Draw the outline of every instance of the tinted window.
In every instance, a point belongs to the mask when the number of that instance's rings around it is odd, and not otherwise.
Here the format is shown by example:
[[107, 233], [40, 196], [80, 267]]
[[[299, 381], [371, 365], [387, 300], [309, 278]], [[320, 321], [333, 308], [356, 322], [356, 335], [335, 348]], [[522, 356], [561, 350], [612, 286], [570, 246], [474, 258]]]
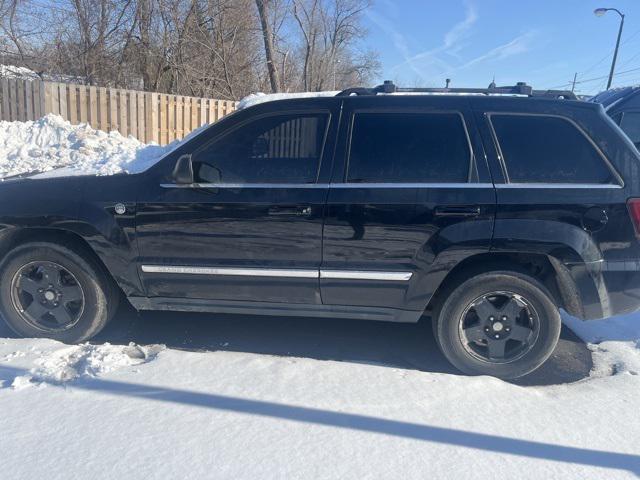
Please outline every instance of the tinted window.
[[625, 112], [622, 116], [622, 118], [619, 124], [621, 128], [629, 138], [633, 142], [636, 147], [640, 147], [640, 112]]
[[589, 140], [570, 122], [562, 118], [547, 116], [494, 115], [490, 118], [500, 146], [510, 182], [515, 183], [578, 183], [591, 184], [614, 183], [614, 179], [610, 170]]
[[470, 159], [470, 149], [461, 116], [454, 114], [392, 113], [357, 113], [354, 118], [348, 172], [348, 182], [359, 182], [409, 183], [414, 182], [436, 183], [467, 182], [469, 177]]
[[323, 114], [291, 114], [266, 117], [247, 124], [228, 134], [196, 153], [193, 158], [195, 181], [205, 183], [312, 183], [316, 180], [325, 137], [328, 116]]

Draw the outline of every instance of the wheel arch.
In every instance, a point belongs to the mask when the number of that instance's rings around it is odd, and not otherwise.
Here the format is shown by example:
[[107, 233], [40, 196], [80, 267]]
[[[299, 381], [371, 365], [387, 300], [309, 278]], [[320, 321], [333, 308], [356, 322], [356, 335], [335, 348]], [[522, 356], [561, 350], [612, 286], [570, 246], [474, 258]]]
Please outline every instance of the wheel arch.
[[560, 261], [551, 256], [539, 253], [528, 253], [488, 252], [474, 255], [463, 260], [450, 270], [434, 293], [429, 302], [426, 311], [430, 312], [439, 306], [454, 288], [468, 278], [483, 273], [499, 270], [513, 271], [532, 276], [542, 283], [548, 290], [555, 304], [572, 315], [583, 318], [584, 313], [579, 290], [569, 272]]
[[123, 293], [122, 285], [117, 280], [103, 260], [92, 247], [89, 242], [78, 233], [64, 228], [42, 227], [18, 227], [14, 228], [8, 228], [0, 232], [0, 264], [7, 255], [7, 254], [17, 247], [29, 242], [49, 242], [64, 246], [75, 252], [94, 263], [111, 283], [113, 288], [120, 294]]

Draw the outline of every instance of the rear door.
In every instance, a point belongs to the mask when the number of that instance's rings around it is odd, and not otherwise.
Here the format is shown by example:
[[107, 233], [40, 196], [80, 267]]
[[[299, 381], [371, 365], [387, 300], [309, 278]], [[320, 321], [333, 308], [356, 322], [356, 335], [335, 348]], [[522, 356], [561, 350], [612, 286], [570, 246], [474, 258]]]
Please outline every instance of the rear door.
[[323, 239], [323, 258], [320, 275], [322, 301], [326, 304], [389, 307], [411, 310], [422, 310], [441, 281], [453, 265], [470, 255], [489, 251], [495, 210], [495, 193], [466, 97], [408, 96], [385, 97], [351, 97], [345, 100], [332, 180], [326, 209]]

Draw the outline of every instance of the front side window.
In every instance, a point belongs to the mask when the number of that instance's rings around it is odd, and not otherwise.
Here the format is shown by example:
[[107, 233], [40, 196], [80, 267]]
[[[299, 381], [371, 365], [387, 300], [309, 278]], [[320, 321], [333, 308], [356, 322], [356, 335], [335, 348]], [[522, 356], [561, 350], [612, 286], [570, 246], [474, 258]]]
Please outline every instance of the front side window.
[[454, 113], [367, 113], [354, 114], [347, 177], [347, 182], [390, 183], [454, 183], [467, 182], [469, 178], [471, 155], [468, 139], [461, 115]]
[[616, 183], [611, 170], [595, 147], [581, 131], [569, 121], [560, 117], [537, 115], [491, 114], [490, 120], [498, 142], [510, 183], [553, 183], [602, 184]]
[[201, 149], [193, 155], [195, 181], [199, 183], [241, 184], [252, 183], [311, 183], [316, 182], [326, 134], [329, 114], [284, 114], [260, 118], [242, 126]]

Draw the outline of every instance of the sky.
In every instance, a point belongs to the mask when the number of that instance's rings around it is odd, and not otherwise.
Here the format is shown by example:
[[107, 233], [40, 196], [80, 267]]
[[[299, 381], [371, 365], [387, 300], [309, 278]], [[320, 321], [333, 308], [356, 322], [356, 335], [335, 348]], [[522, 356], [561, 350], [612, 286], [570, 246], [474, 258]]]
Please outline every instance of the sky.
[[510, 85], [522, 80], [537, 88], [572, 89], [573, 74], [577, 73], [576, 93], [593, 94], [605, 89], [621, 17], [612, 10], [602, 17], [595, 16], [593, 10], [599, 7], [614, 7], [626, 15], [613, 86], [640, 83], [640, 0], [593, 1], [589, 0], [522, 0], [518, 1], [490, 0], [374, 0], [373, 6], [366, 11], [365, 19], [369, 32], [366, 45], [379, 52], [383, 68], [379, 80], [389, 79], [402, 86], [445, 86], [445, 78], [450, 78], [452, 87], [486, 87], [494, 77], [498, 85]]

